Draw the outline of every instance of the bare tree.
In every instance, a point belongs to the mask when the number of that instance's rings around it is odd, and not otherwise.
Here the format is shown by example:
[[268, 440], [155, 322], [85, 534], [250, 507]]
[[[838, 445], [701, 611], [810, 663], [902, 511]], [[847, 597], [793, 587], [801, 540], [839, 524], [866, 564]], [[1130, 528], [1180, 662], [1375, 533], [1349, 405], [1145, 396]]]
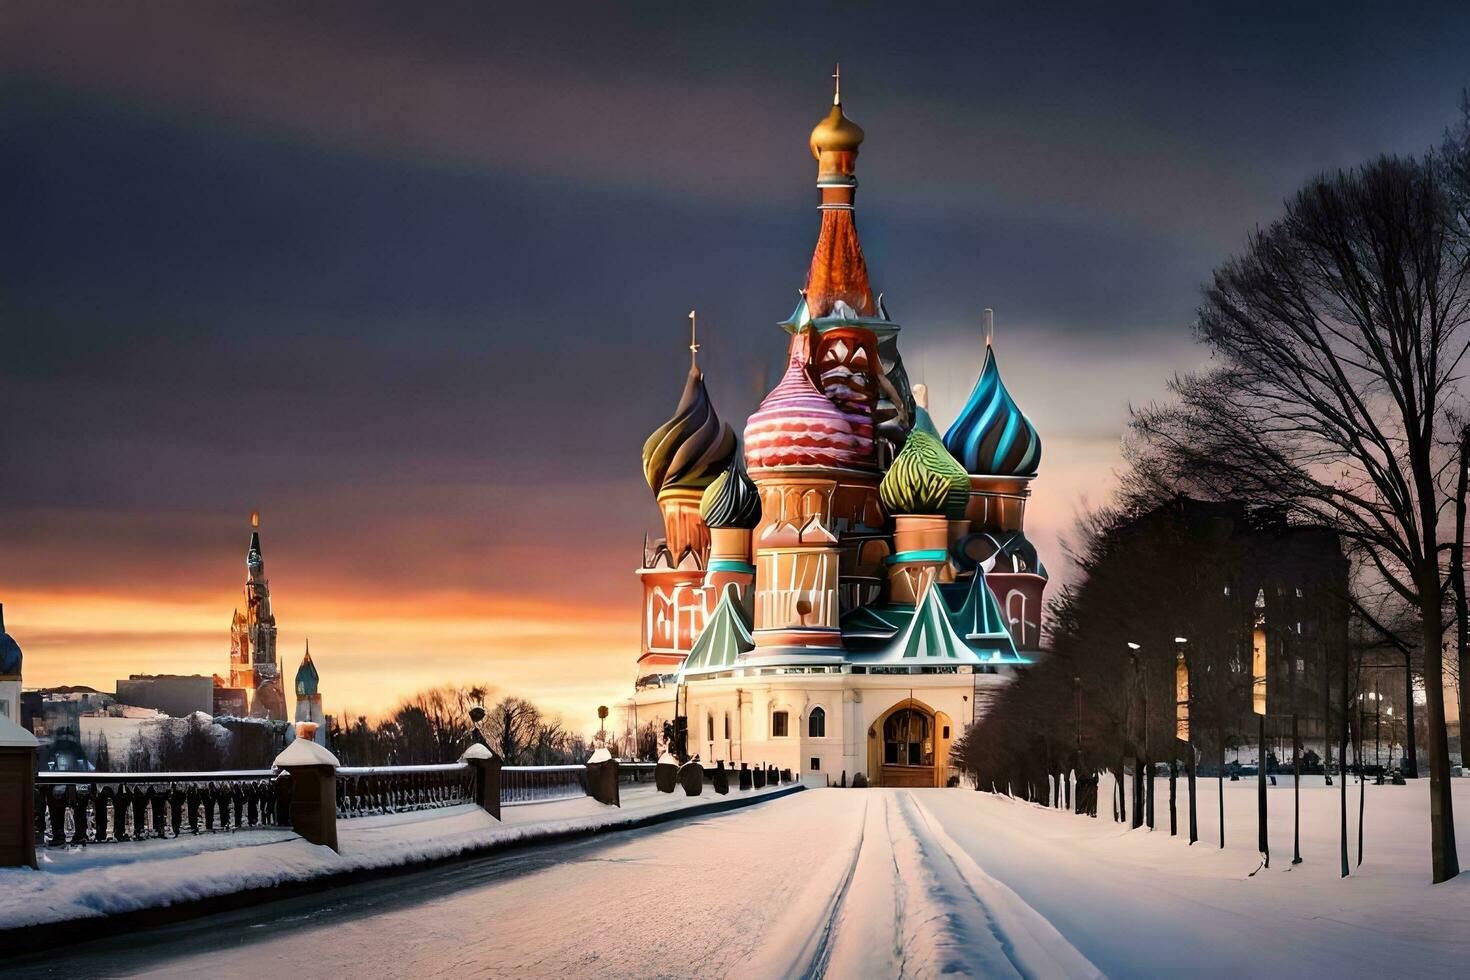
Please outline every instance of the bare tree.
[[1433, 879], [1440, 882], [1458, 874], [1450, 788], [1443, 685], [1445, 558], [1451, 547], [1440, 538], [1441, 517], [1449, 502], [1439, 480], [1446, 461], [1436, 437], [1443, 429], [1466, 344], [1461, 330], [1470, 316], [1470, 250], [1465, 249], [1464, 222], [1439, 161], [1383, 158], [1355, 170], [1317, 178], [1288, 202], [1283, 218], [1252, 236], [1245, 254], [1217, 269], [1200, 311], [1197, 330], [1218, 366], [1173, 380], [1174, 403], [1135, 412], [1134, 425], [1145, 451], [1172, 485], [1286, 508], [1302, 519], [1331, 528], [1353, 545], [1353, 555], [1420, 613], [1428, 720]]

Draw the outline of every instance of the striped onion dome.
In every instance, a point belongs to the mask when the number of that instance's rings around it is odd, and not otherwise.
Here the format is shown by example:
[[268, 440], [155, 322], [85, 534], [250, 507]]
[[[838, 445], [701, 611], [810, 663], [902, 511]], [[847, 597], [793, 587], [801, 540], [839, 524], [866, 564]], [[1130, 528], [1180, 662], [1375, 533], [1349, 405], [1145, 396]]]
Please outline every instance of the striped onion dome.
[[753, 530], [759, 522], [762, 512], [759, 491], [746, 473], [741, 455], [737, 453], [726, 468], [704, 491], [700, 505], [700, 515], [708, 527]]
[[926, 409], [918, 406], [914, 425], [902, 448], [880, 483], [879, 494], [885, 506], [892, 514], [943, 515], [953, 520], [964, 516], [969, 494], [968, 474], [947, 451]]
[[723, 471], [737, 450], [734, 433], [730, 426], [719, 419], [710, 400], [701, 370], [692, 364], [682, 396], [674, 416], [657, 429], [644, 443], [642, 458], [646, 481], [656, 495], [670, 489], [703, 490]]
[[816, 387], [807, 370], [809, 336], [804, 332], [793, 339], [792, 355], [784, 376], [749, 419], [745, 432], [745, 451], [747, 463], [752, 470], [792, 466], [873, 470], [876, 466], [872, 420], [860, 414], [844, 412]]
[[969, 473], [978, 476], [1007, 476], [1034, 477], [1038, 471], [1042, 449], [1041, 442], [1034, 427], [1021, 411], [1002, 382], [992, 346], [987, 345], [987, 355], [981, 374], [967, 402], [943, 438], [944, 445]]

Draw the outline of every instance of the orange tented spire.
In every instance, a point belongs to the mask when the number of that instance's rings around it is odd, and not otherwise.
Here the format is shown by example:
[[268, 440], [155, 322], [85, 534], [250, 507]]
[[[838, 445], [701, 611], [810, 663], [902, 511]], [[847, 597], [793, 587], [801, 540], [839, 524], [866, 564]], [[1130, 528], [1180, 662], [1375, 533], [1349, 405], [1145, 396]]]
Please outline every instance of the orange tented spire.
[[838, 81], [831, 112], [811, 131], [810, 148], [819, 165], [818, 184], [821, 194], [822, 223], [805, 290], [808, 313], [813, 318], [832, 316], [839, 301], [861, 316], [875, 316], [875, 306], [864, 259], [853, 216], [853, 204], [856, 190], [855, 161], [864, 136], [863, 129], [844, 116], [841, 103], [839, 70], [833, 74]]
[[809, 314], [814, 318], [832, 316], [839, 300], [861, 316], [874, 316], [875, 307], [865, 262], [850, 205], [846, 210], [823, 209], [821, 227], [814, 253], [805, 292]]

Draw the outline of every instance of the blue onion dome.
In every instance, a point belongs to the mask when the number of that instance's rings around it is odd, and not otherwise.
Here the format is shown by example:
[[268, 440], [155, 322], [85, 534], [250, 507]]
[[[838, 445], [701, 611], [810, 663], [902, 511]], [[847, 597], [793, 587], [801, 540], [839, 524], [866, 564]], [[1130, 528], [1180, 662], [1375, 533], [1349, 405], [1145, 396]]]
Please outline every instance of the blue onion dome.
[[718, 418], [710, 401], [702, 373], [696, 365], [692, 365], [675, 415], [655, 431], [647, 440], [643, 448], [643, 467], [647, 483], [656, 495], [666, 490], [678, 489], [703, 490], [726, 468], [736, 453], [736, 440], [732, 428]]
[[1039, 469], [1042, 447], [1035, 428], [1015, 403], [1001, 379], [992, 346], [987, 344], [986, 360], [979, 378], [967, 402], [943, 438], [944, 445], [971, 475], [1033, 477]]
[[709, 528], [719, 528], [753, 530], [760, 521], [762, 512], [759, 491], [745, 471], [742, 455], [737, 452], [727, 467], [704, 491], [700, 506], [700, 515]]
[[22, 652], [16, 641], [4, 630], [3, 605], [0, 605], [0, 675], [20, 675], [22, 666]]
[[17, 676], [21, 674], [23, 657], [22, 652], [17, 642], [7, 633], [0, 633], [0, 675]]
[[295, 690], [297, 698], [319, 694], [319, 673], [310, 655], [308, 643], [304, 657], [295, 675]]
[[969, 476], [947, 451], [926, 409], [920, 406], [916, 408], [915, 422], [900, 452], [888, 469], [879, 486], [880, 499], [891, 514], [941, 515], [953, 520], [964, 516], [969, 494]]

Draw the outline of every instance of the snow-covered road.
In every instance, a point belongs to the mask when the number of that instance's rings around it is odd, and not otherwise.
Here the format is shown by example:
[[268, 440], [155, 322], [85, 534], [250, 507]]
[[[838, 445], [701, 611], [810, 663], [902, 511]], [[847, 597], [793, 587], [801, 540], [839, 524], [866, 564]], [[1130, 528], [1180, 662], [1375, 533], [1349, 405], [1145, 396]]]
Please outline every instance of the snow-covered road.
[[312, 975], [368, 977], [469, 976], [933, 976], [944, 972], [1001, 977], [1096, 976], [1096, 972], [1048, 923], [965, 856], [908, 791], [817, 790], [729, 814], [603, 839], [535, 849], [190, 922], [149, 934], [110, 940], [21, 966], [19, 975], [147, 974], [161, 976], [267, 977], [298, 974], [309, 963]]
[[[1274, 788], [1273, 867], [1254, 876], [1254, 789], [1226, 783], [1229, 845], [1218, 849], [1215, 786], [1201, 782], [1201, 843], [1192, 848], [1162, 829], [1153, 833], [962, 790], [811, 790], [734, 812], [610, 836], [518, 851], [104, 941], [7, 970], [5, 976], [146, 974], [182, 977], [350, 976], [354, 977], [741, 976], [925, 977], [942, 974], [1025, 977], [1463, 976], [1470, 949], [1463, 927], [1470, 873], [1440, 887], [1427, 884], [1424, 785], [1368, 788], [1366, 860], [1347, 881], [1336, 877], [1336, 793], [1319, 785], [1302, 791], [1302, 865], [1291, 867], [1290, 789]], [[1470, 784], [1456, 785], [1463, 839], [1470, 839]]]

